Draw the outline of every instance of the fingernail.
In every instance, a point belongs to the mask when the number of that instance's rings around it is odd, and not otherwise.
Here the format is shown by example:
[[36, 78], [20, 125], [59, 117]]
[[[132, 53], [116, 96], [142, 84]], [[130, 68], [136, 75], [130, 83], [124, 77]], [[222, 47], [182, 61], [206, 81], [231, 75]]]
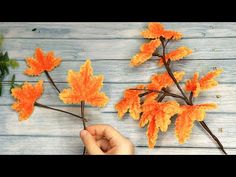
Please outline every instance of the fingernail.
[[82, 137], [87, 136], [87, 131], [86, 130], [82, 130], [80, 134], [81, 136]]

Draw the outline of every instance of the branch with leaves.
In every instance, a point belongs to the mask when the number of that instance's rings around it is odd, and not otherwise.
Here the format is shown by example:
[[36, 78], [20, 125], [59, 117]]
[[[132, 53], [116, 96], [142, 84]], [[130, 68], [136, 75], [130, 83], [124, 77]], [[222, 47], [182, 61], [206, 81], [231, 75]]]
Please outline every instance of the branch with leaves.
[[[100, 92], [101, 89], [103, 85], [103, 81], [104, 77], [102, 75], [96, 76], [93, 75], [93, 69], [91, 66], [91, 61], [87, 60], [84, 65], [82, 65], [79, 72], [78, 72], [71, 70], [68, 71], [68, 75], [67, 80], [69, 84], [70, 88], [66, 89], [63, 90], [59, 95], [60, 99], [66, 104], [80, 104], [81, 110], [81, 116], [84, 117], [85, 115], [85, 105], [86, 103], [93, 106], [98, 107], [103, 107], [108, 103], [109, 99], [104, 92]], [[86, 124], [84, 120], [83, 123], [83, 128], [86, 129]], [[86, 149], [84, 148], [83, 154], [87, 153], [86, 152]]]
[[[81, 114], [80, 116], [70, 112], [63, 110], [51, 107], [38, 102], [36, 101], [42, 96], [43, 90], [43, 81], [41, 80], [34, 85], [27, 82], [21, 85], [14, 85], [15, 78], [12, 79], [12, 95], [17, 101], [11, 107], [19, 113], [19, 120], [21, 121], [29, 119], [34, 110], [34, 106], [55, 111], [61, 112], [66, 114], [71, 115], [82, 120], [83, 124], [83, 128], [86, 129], [86, 122], [88, 121], [85, 117], [85, 103], [98, 107], [104, 107], [108, 103], [109, 99], [106, 94], [100, 91], [103, 85], [103, 81], [104, 77], [102, 75], [98, 76], [93, 76], [93, 69], [91, 65], [91, 61], [87, 60], [84, 65], [82, 65], [79, 72], [71, 70], [68, 71], [68, 76], [67, 80], [70, 88], [62, 90], [62, 93], [56, 85], [49, 73], [50, 72], [61, 64], [61, 58], [55, 57], [52, 51], [45, 53], [39, 48], [37, 48], [33, 57], [26, 58], [26, 63], [28, 67], [24, 72], [26, 75], [33, 76], [39, 76], [44, 73], [59, 95], [59, 98], [66, 104], [80, 104], [81, 110]], [[83, 153], [85, 155], [85, 147]]]
[[[78, 115], [59, 109], [51, 107], [48, 106], [38, 102], [36, 102], [42, 95], [44, 89], [43, 84], [43, 80], [39, 80], [35, 85], [33, 85], [27, 82], [22, 83], [24, 84], [18, 85], [14, 84], [15, 78], [13, 78], [12, 81], [11, 88], [12, 86], [11, 92], [12, 96], [17, 100], [12, 106], [12, 108], [18, 112], [19, 112], [19, 121], [21, 121], [28, 120], [33, 112], [35, 106], [41, 108], [48, 109], [64, 113], [70, 115], [71, 115], [84, 121], [88, 121], [86, 119]], [[36, 48], [35, 53], [36, 54], [32, 57], [26, 58], [27, 69], [23, 73], [30, 76], [39, 76], [43, 73], [50, 77], [50, 81], [57, 90], [59, 90], [50, 76], [48, 72], [52, 71], [54, 69], [60, 65], [61, 61], [61, 59], [54, 56], [54, 54], [52, 51], [45, 54], [44, 53], [40, 48]]]
[[[124, 96], [115, 106], [119, 117], [122, 118], [126, 112], [129, 112], [131, 117], [135, 120], [139, 120], [139, 126], [143, 127], [147, 125], [147, 130], [146, 134], [148, 139], [148, 144], [150, 148], [154, 148], [158, 135], [159, 131], [165, 132], [167, 131], [173, 117], [177, 116], [175, 124], [175, 134], [180, 144], [184, 144], [189, 137], [195, 121], [198, 121], [202, 127], [213, 139], [218, 145], [222, 152], [227, 155], [223, 146], [219, 140], [211, 131], [204, 121], [206, 111], [217, 108], [217, 104], [213, 103], [194, 104], [194, 99], [203, 91], [214, 87], [218, 85], [218, 82], [214, 79], [224, 71], [221, 69], [212, 70], [200, 79], [199, 78], [199, 73], [195, 71], [193, 78], [189, 80], [185, 83], [185, 89], [183, 89], [179, 83], [183, 79], [185, 72], [181, 71], [172, 72], [171, 64], [176, 61], [180, 60], [192, 53], [192, 50], [185, 46], [182, 46], [174, 50], [167, 53], [167, 47], [170, 42], [175, 40], [179, 40], [182, 38], [182, 34], [178, 32], [164, 29], [164, 26], [160, 23], [149, 23], [148, 27], [149, 28], [142, 32], [143, 37], [151, 41], [143, 44], [140, 48], [140, 52], [132, 58], [130, 64], [136, 67], [151, 59], [154, 55], [159, 57], [158, 62], [159, 67], [165, 66], [166, 72], [154, 74], [151, 78], [151, 83], [144, 85], [139, 85], [134, 88], [129, 88], [125, 91]], [[181, 99], [186, 103], [182, 105], [175, 100], [165, 101], [164, 100], [167, 96], [170, 97]], [[174, 84], [180, 93], [171, 93], [168, 88]]]

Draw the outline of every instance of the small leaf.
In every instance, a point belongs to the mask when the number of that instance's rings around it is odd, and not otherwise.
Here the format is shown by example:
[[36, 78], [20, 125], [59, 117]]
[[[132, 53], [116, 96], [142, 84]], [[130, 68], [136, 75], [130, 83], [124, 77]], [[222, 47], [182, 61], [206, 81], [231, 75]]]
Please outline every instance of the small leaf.
[[0, 35], [0, 46], [1, 48], [4, 40], [4, 39], [3, 35]]
[[2, 94], [2, 80], [0, 80], [0, 97]]
[[218, 85], [218, 83], [215, 79], [216, 77], [220, 75], [223, 71], [222, 69], [217, 69], [209, 72], [199, 80], [199, 75], [196, 71], [196, 74], [195, 72], [193, 78], [187, 81], [185, 85], [186, 92], [187, 91], [193, 92], [193, 96], [196, 97], [198, 96], [201, 91], [204, 91], [212, 88]]
[[[34, 105], [36, 101], [36, 100], [40, 98], [43, 92], [43, 81], [41, 80], [34, 85], [31, 84], [27, 82], [24, 83], [22, 87], [16, 87], [13, 89], [12, 90], [12, 94], [11, 94], [16, 100], [17, 101], [12, 104], [12, 109], [13, 109], [19, 113], [19, 121], [27, 120], [33, 112], [34, 110]], [[28, 96], [29, 95], [31, 96]]]
[[9, 59], [8, 52], [5, 52], [4, 56], [3, 54], [3, 60], [8, 61]]
[[42, 72], [46, 71], [50, 72], [51, 71], [55, 68], [59, 66], [61, 63], [61, 58], [58, 58], [54, 56], [54, 52], [52, 51], [46, 53], [45, 54], [41, 48], [36, 48], [35, 52], [35, 56], [34, 57], [30, 57], [26, 59], [27, 66], [28, 66], [26, 70], [23, 72], [27, 75], [34, 76], [39, 76]]
[[15, 74], [13, 74], [10, 85], [10, 91], [9, 89], [11, 95], [12, 92], [11, 91], [15, 86]]
[[[127, 89], [124, 93], [124, 97], [115, 105], [115, 109], [116, 109], [118, 113], [118, 117], [121, 119], [122, 119], [125, 113], [128, 112], [129, 112], [131, 117], [135, 120], [138, 120], [140, 118], [140, 114], [142, 110], [141, 109], [141, 101], [139, 95], [142, 94], [143, 91], [139, 90], [135, 90]], [[138, 89], [144, 89], [144, 85], [139, 85], [134, 88]]]
[[14, 69], [20, 66], [19, 65], [19, 64], [16, 59], [10, 59], [9, 62], [9, 66], [10, 66]]

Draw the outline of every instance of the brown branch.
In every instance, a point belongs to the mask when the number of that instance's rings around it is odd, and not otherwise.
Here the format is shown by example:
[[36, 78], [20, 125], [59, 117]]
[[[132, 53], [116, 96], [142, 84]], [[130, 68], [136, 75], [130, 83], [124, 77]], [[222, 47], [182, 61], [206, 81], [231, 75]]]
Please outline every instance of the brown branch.
[[44, 70], [46, 71], [44, 71], [47, 77], [51, 83], [57, 91], [59, 94], [60, 92], [60, 91], [56, 85], [55, 84], [53, 80], [49, 74], [48, 71]]
[[[84, 117], [84, 112], [85, 102], [83, 101], [81, 101], [81, 115], [83, 119]], [[83, 155], [87, 154], [86, 153], [86, 148], [84, 145], [83, 151]], [[83, 122], [83, 127], [85, 131], [86, 129], [86, 125], [84, 120]]]
[[156, 90], [144, 89], [139, 89], [133, 88], [135, 89], [131, 89], [129, 90], [134, 90], [147, 91], [145, 93], [139, 94], [139, 97], [142, 97], [147, 95], [151, 93], [161, 93], [166, 95], [164, 96], [173, 96], [171, 97], [179, 98], [184, 100], [184, 97], [180, 95], [172, 93], [168, 91], [164, 88], [160, 91]]
[[163, 49], [163, 52], [162, 59], [165, 67], [169, 75], [179, 90], [183, 96], [185, 100], [185, 102], [189, 104], [190, 103], [186, 95], [183, 91], [175, 77], [172, 71], [166, 61], [165, 54], [166, 45], [164, 43], [165, 39], [161, 37], [161, 39], [160, 37]]
[[39, 107], [52, 110], [65, 113], [70, 115], [74, 116], [83, 120], [83, 122], [87, 122], [87, 120], [83, 117], [77, 115], [66, 111], [55, 108], [50, 107], [39, 103], [37, 102], [36, 101], [34, 105]]
[[[81, 117], [84, 118], [84, 112], [85, 102], [83, 101], [81, 101]], [[84, 120], [83, 123], [84, 130], [86, 130], [86, 125]]]
[[162, 102], [166, 95], [166, 93], [161, 94], [163, 95], [158, 99], [158, 102]]
[[170, 39], [168, 39], [164, 46], [165, 48], [169, 42], [173, 39], [173, 35]]
[[216, 142], [219, 146], [219, 150], [220, 148], [224, 154], [227, 155], [226, 151], [225, 151], [223, 146], [217, 137], [213, 134], [204, 121], [201, 121], [199, 122], [200, 124], [209, 134]]
[[161, 57], [163, 56], [158, 53], [154, 53], [153, 56]]
[[139, 97], [143, 97], [153, 92], [151, 91], [147, 91], [147, 92], [140, 94], [139, 93]]
[[191, 91], [189, 98], [190, 104], [193, 105], [193, 92]]
[[172, 93], [168, 91], [167, 90], [166, 88], [162, 88], [162, 90], [166, 95], [167, 96], [171, 96], [177, 98], [179, 98], [184, 100], [186, 99], [182, 96], [177, 94]]

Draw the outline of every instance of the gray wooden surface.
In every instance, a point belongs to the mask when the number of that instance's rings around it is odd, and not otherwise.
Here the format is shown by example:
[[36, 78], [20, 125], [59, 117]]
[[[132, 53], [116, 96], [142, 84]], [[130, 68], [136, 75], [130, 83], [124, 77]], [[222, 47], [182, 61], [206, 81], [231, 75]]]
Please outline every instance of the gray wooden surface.
[[[139, 83], [147, 83], [152, 74], [163, 69], [157, 69], [155, 62], [148, 62], [138, 68], [132, 68], [128, 65], [131, 57], [138, 51], [140, 44], [144, 42], [139, 33], [146, 27], [146, 23], [0, 23], [0, 33], [5, 36], [4, 48], [9, 52], [10, 56], [16, 58], [20, 63], [20, 67], [12, 72], [17, 74], [17, 82], [28, 80], [34, 82], [39, 79], [46, 79], [43, 74], [40, 78], [23, 76], [22, 71], [26, 68], [24, 58], [32, 55], [36, 47], [40, 47], [44, 50], [54, 50], [58, 56], [63, 58], [62, 65], [51, 73], [61, 90], [67, 86], [65, 82], [67, 70], [72, 69], [78, 70], [86, 58], [91, 58], [95, 74], [104, 73], [105, 79], [104, 90], [111, 99], [108, 105], [102, 109], [86, 107], [86, 114], [89, 120], [89, 124], [105, 123], [114, 126], [123, 134], [131, 139], [136, 147], [136, 154], [221, 154], [214, 143], [198, 124], [194, 127], [190, 140], [183, 145], [179, 145], [174, 135], [174, 125], [171, 126], [169, 132], [160, 135], [155, 149], [151, 150], [147, 148], [147, 140], [145, 134], [145, 129], [140, 129], [137, 123], [127, 116], [123, 120], [119, 120], [113, 106], [121, 97], [124, 89]], [[221, 141], [229, 154], [236, 154], [236, 74], [235, 70], [236, 64], [236, 23], [164, 23], [167, 28], [176, 30], [184, 33], [184, 39], [169, 46], [173, 48], [184, 44], [194, 50], [193, 54], [187, 58], [175, 64], [175, 70], [185, 69], [186, 73], [184, 80], [188, 79], [195, 70], [203, 74], [215, 67], [222, 67], [225, 71], [218, 79], [220, 83], [218, 87], [203, 93], [196, 102], [217, 102], [220, 108], [207, 114], [206, 121], [209, 127]], [[37, 108], [28, 122], [18, 122], [16, 113], [11, 110], [10, 106], [13, 101], [8, 92], [9, 76], [4, 82], [4, 94], [0, 99], [0, 154], [82, 154], [82, 144], [78, 134], [82, 128], [80, 120], [60, 113]], [[62, 104], [51, 85], [46, 81], [45, 92], [39, 102], [80, 114], [79, 106], [70, 106]], [[37, 31], [32, 31], [35, 27]]]

